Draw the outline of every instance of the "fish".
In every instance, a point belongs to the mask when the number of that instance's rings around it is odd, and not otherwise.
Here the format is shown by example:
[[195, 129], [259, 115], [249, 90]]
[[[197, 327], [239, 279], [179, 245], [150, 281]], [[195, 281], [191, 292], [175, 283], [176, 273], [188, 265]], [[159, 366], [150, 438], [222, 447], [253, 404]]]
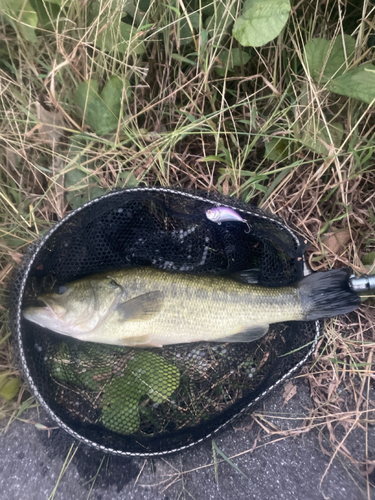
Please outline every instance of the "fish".
[[213, 222], [217, 223], [219, 226], [223, 222], [234, 222], [236, 221], [244, 223], [247, 225], [248, 229], [247, 233], [250, 232], [250, 226], [247, 220], [243, 218], [234, 210], [228, 207], [215, 207], [206, 211], [206, 217]]
[[330, 317], [350, 312], [359, 307], [360, 299], [350, 286], [348, 269], [338, 269], [310, 274], [291, 286], [272, 288], [254, 284], [245, 272], [242, 279], [216, 275], [199, 276], [183, 273], [176, 274], [147, 267], [139, 267], [92, 275], [60, 286], [37, 298], [43, 305], [23, 308], [23, 318], [53, 331], [83, 341], [125, 346], [144, 347], [161, 347], [166, 345], [197, 342], [252, 342], [260, 339], [267, 333], [270, 324], [288, 321], [307, 321]]

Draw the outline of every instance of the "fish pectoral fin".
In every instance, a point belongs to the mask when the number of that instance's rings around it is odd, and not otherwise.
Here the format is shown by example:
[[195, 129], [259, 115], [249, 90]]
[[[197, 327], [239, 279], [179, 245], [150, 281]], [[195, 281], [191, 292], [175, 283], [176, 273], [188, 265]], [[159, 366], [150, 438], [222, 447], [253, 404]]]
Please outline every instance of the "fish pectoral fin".
[[129, 300], [120, 303], [116, 306], [116, 310], [121, 317], [120, 321], [146, 321], [154, 318], [162, 309], [164, 305], [164, 293], [161, 291], [155, 291], [143, 294]]
[[157, 343], [158, 342], [153, 342], [148, 333], [144, 335], [137, 336], [126, 338], [121, 339], [119, 343], [121, 345], [133, 347], [135, 346], [142, 347], [163, 347], [163, 344]]
[[260, 325], [253, 327], [248, 328], [238, 333], [231, 335], [219, 338], [220, 339], [215, 339], [215, 342], [252, 342], [257, 340], [265, 336], [269, 328], [269, 324], [263, 324], [265, 325]]

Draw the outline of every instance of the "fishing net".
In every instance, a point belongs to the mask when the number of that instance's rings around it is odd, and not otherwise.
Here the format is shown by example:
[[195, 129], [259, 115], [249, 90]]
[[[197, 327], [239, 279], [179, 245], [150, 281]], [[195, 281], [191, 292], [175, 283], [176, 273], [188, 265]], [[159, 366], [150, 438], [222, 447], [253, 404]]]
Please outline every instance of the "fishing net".
[[[173, 345], [162, 348], [131, 348], [83, 342], [51, 332], [22, 318], [21, 311], [27, 302], [59, 285], [95, 273], [133, 266], [149, 266], [166, 271], [202, 275], [224, 275], [247, 269], [259, 269], [261, 285], [282, 286], [298, 281], [304, 274], [304, 242], [279, 218], [238, 201], [218, 195], [159, 188], [136, 188], [113, 192], [92, 201], [71, 213], [42, 238], [30, 247], [16, 275], [11, 296], [11, 326], [15, 336], [20, 366], [30, 389], [56, 422], [76, 438], [98, 449], [122, 455], [152, 456], [168, 453], [189, 447], [218, 431], [242, 411], [252, 405], [304, 363], [313, 349], [319, 330], [319, 322], [298, 322], [272, 325], [268, 333], [258, 341], [250, 343], [198, 343]], [[205, 213], [208, 209], [224, 205], [235, 209], [247, 223], [225, 221], [220, 225], [208, 220]]]

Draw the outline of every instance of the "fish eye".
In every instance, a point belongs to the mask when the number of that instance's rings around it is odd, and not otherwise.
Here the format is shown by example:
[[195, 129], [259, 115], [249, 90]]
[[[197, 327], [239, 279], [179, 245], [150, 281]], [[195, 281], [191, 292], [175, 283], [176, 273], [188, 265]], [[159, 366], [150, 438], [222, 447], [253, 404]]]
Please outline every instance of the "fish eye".
[[62, 286], [58, 287], [57, 293], [60, 295], [61, 295], [67, 292], [68, 288], [65, 286]]

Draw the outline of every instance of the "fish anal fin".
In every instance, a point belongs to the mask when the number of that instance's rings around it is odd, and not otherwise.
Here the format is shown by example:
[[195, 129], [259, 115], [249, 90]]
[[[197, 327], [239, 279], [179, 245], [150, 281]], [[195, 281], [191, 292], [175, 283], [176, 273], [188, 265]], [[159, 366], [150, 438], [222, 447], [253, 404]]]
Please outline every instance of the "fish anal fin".
[[268, 333], [269, 326], [267, 323], [262, 325], [258, 325], [254, 327], [247, 328], [235, 334], [215, 339], [215, 342], [252, 342], [258, 340], [266, 335], [267, 331]]
[[161, 291], [155, 291], [143, 294], [121, 303], [117, 304], [116, 309], [121, 318], [120, 321], [146, 321], [152, 319], [162, 310], [164, 303], [164, 293]]
[[163, 347], [163, 344], [157, 343], [158, 342], [153, 342], [149, 335], [150, 334], [146, 334], [144, 335], [143, 335], [120, 339], [119, 344], [120, 345], [132, 347]]

